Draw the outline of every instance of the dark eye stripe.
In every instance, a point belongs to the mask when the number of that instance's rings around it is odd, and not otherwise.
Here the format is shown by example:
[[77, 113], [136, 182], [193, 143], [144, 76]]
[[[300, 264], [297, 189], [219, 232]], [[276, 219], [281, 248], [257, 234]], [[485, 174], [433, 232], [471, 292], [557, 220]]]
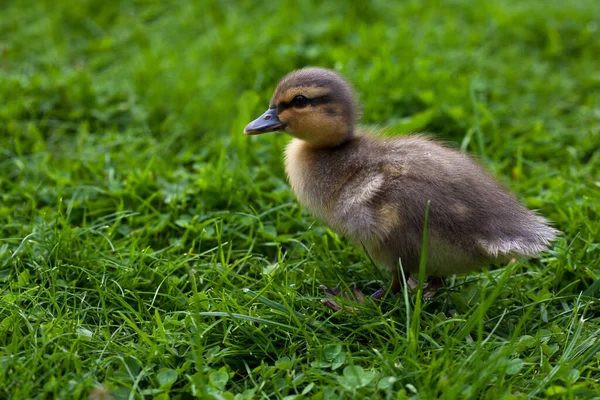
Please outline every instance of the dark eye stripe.
[[317, 97], [310, 99], [308, 99], [309, 104], [313, 105], [326, 104], [332, 101], [329, 95], [324, 95], [322, 96]]
[[[306, 105], [310, 105], [314, 106], [315, 105], [326, 104], [331, 102], [331, 97], [328, 95], [324, 95], [312, 98], [307, 98], [307, 102]], [[295, 107], [294, 106], [291, 101], [289, 102], [282, 102], [277, 106], [278, 112], [279, 113], [289, 108]]]

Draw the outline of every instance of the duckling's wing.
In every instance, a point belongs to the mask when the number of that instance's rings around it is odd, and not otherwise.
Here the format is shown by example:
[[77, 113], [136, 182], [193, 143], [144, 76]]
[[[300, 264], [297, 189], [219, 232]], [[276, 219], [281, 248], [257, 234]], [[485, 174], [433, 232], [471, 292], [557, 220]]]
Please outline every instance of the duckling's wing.
[[468, 156], [458, 151], [444, 147], [425, 138], [408, 138], [392, 143], [383, 155], [382, 174], [387, 177], [389, 190], [386, 201], [394, 201], [413, 227], [416, 232], [422, 231], [425, 204], [430, 201], [429, 228], [437, 237], [457, 243], [463, 249], [473, 251], [491, 259], [525, 256], [535, 256], [546, 249], [559, 232], [548, 224], [547, 220], [524, 207], [507, 191]]

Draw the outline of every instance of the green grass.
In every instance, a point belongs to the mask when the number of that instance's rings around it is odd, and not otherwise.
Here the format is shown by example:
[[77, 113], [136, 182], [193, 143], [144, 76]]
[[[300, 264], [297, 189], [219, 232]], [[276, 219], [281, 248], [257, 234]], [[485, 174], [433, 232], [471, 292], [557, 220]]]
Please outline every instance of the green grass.
[[[108, 1], [13, 1], [3, 2], [0, 23], [0, 398], [99, 398], [105, 389], [116, 399], [167, 398], [387, 398], [598, 398], [600, 387], [600, 135], [600, 9], [595, 1], [455, 1], [357, 2], [351, 9], [346, 2]], [[417, 306], [414, 294], [406, 293], [352, 315], [334, 314], [321, 305], [319, 284], [354, 283], [367, 291], [385, 279], [363, 254], [315, 220], [297, 205], [282, 170], [281, 152], [287, 140], [282, 134], [249, 138], [241, 134], [245, 124], [264, 111], [276, 82], [286, 73], [307, 64], [335, 68], [353, 82], [362, 99], [364, 123], [390, 127], [397, 133], [428, 131], [476, 156], [529, 207], [537, 209], [565, 233], [543, 257], [448, 280], [449, 289], [432, 302]]]

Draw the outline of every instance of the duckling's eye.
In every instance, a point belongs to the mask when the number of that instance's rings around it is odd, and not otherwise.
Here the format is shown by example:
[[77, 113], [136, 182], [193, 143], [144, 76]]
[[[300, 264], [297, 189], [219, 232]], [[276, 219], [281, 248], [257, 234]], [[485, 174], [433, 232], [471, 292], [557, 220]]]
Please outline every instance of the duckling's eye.
[[301, 95], [297, 95], [292, 99], [291, 104], [294, 107], [301, 108], [306, 106], [307, 104], [308, 106], [308, 100], [305, 96]]

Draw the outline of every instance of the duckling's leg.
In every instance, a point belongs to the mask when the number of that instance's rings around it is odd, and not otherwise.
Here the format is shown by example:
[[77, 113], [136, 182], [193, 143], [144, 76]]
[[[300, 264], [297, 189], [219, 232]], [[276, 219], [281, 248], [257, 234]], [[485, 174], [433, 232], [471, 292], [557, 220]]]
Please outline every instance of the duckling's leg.
[[444, 284], [443, 278], [438, 276], [439, 277], [434, 277], [430, 278], [427, 288], [428, 290], [424, 295], [424, 297], [429, 299], [430, 300], [435, 296], [438, 294], [437, 290], [443, 288]]

